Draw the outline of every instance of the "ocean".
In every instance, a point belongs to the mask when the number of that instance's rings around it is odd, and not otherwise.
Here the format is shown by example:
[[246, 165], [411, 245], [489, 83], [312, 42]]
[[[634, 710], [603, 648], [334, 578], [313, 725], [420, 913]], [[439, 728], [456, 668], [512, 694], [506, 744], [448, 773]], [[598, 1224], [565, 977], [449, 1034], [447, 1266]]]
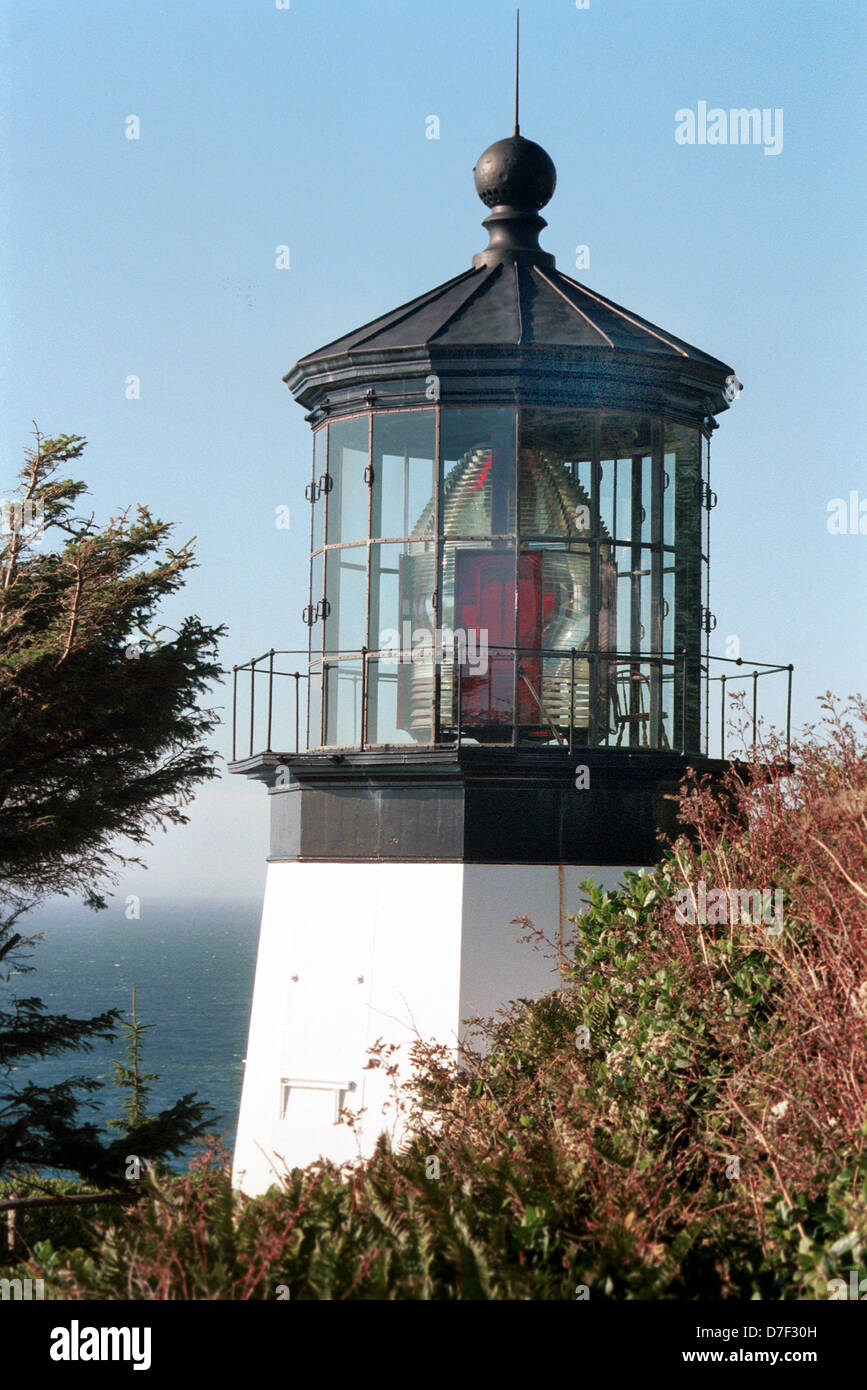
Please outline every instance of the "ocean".
[[[19, 997], [40, 997], [48, 1011], [82, 1019], [116, 1007], [128, 1018], [134, 983], [138, 1019], [149, 1026], [142, 1046], [141, 1069], [160, 1074], [150, 1093], [149, 1111], [163, 1109], [190, 1091], [211, 1105], [217, 1116], [211, 1127], [231, 1150], [236, 1131], [256, 955], [261, 905], [161, 904], [150, 899], [140, 921], [125, 919], [123, 900], [112, 899], [107, 910], [96, 912], [60, 899], [22, 918], [18, 929], [25, 935], [42, 932], [28, 959], [33, 971], [16, 975], [9, 985]], [[81, 1113], [102, 1122], [119, 1117], [122, 1098], [113, 1081], [112, 1060], [125, 1061], [122, 1037], [113, 1043], [97, 1041], [90, 1052], [65, 1052], [58, 1056], [17, 1065], [10, 1078], [16, 1087], [26, 1081], [48, 1086], [76, 1074], [91, 1077], [104, 1084], [93, 1096], [95, 1109]], [[167, 1166], [184, 1171], [192, 1148]]]

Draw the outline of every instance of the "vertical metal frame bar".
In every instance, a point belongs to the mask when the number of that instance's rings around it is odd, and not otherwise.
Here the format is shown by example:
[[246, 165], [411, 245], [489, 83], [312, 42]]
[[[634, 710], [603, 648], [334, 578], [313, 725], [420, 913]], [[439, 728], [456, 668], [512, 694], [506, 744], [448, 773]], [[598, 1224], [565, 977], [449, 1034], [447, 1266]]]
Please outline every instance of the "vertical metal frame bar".
[[[643, 564], [642, 524], [643, 496], [642, 478], [643, 470], [643, 456], [632, 454], [630, 458], [630, 565], [630, 654], [635, 659], [630, 665], [629, 698], [629, 714], [635, 716], [642, 712], [643, 694], [641, 663], [642, 630], [641, 583]], [[642, 731], [642, 720], [630, 719], [630, 743], [635, 736], [646, 737], [646, 730]]]
[[521, 538], [520, 489], [519, 463], [520, 455], [520, 437], [522, 418], [520, 401], [516, 401], [513, 406], [515, 414], [514, 425], [514, 487], [515, 491], [514, 536], [514, 608], [513, 649], [513, 711], [512, 744], [516, 747], [519, 742], [519, 673], [520, 664], [519, 635], [520, 629], [519, 616], [520, 590], [519, 581]]
[[575, 689], [575, 666], [576, 652], [574, 646], [570, 650], [570, 712], [569, 735], [568, 743], [570, 755], [574, 752], [574, 711]]
[[791, 718], [792, 696], [793, 667], [790, 663], [787, 669], [788, 673], [787, 684], [787, 711], [786, 732], [787, 762], [790, 761], [791, 749]]
[[[600, 687], [600, 627], [599, 622], [601, 603], [601, 510], [600, 505], [601, 479], [600, 440], [601, 430], [601, 410], [590, 411], [591, 437], [591, 521], [590, 544], [591, 581], [589, 646], [593, 655], [590, 665], [590, 721], [588, 733], [588, 743], [592, 746], [599, 742], [598, 722]], [[606, 743], [609, 717], [610, 696], [607, 696], [605, 713]], [[606, 677], [610, 671], [610, 665], [606, 664]]]
[[[371, 606], [373, 590], [372, 562], [373, 552], [372, 534], [373, 530], [374, 494], [376, 487], [376, 477], [373, 459], [373, 428], [374, 414], [372, 410], [368, 414], [367, 467], [369, 471], [367, 519], [366, 572], [366, 601], [364, 631], [362, 647], [362, 696], [361, 719], [361, 745], [363, 749], [367, 736], [367, 718], [370, 695], [368, 687], [368, 673], [365, 653], [371, 649]], [[377, 552], [378, 562], [378, 569], [381, 570], [381, 543]], [[379, 650], [379, 636], [377, 632], [374, 648]], [[376, 694], [374, 693], [374, 717], [376, 717]], [[379, 594], [377, 590], [377, 612], [379, 612]]]
[[[710, 614], [710, 561], [711, 493], [710, 458], [710, 434], [705, 440], [700, 433], [700, 450], [703, 446], [705, 451], [707, 475], [706, 541], [705, 548], [705, 611]], [[710, 658], [710, 633], [705, 627], [705, 671], [704, 694], [705, 713], [704, 726], [705, 731], [704, 752], [708, 749], [710, 705], [709, 692]], [[699, 672], [699, 691], [701, 691], [701, 676]], [[701, 714], [699, 710], [699, 729], [701, 726]], [[700, 466], [700, 477], [703, 472]]]
[[[314, 558], [315, 540], [315, 509], [319, 499], [311, 503], [309, 577], [308, 615], [312, 615], [313, 607]], [[309, 722], [310, 718], [310, 694], [312, 686], [312, 662], [313, 650], [312, 633], [313, 629], [312, 624], [308, 623], [308, 656], [307, 667], [309, 679], [306, 721], [308, 747], [310, 736]], [[316, 474], [317, 450], [317, 441], [320, 433], [325, 437], [327, 446], [327, 434], [328, 427], [327, 423], [318, 431], [314, 429], [311, 467], [312, 471], [311, 496], [316, 496], [317, 481]], [[325, 530], [323, 526], [323, 548], [326, 540]], [[323, 506], [327, 507], [327, 492]], [[326, 470], [327, 468], [327, 447], [326, 448]]]
[[329, 688], [330, 667], [323, 654], [321, 670], [322, 692], [321, 698], [320, 721], [321, 726], [320, 739], [320, 746], [325, 746], [327, 731], [327, 700], [329, 696]]
[[[323, 615], [322, 623], [319, 671], [320, 688], [318, 746], [324, 746], [327, 723], [327, 676], [325, 662], [325, 642], [326, 622]], [[323, 539], [324, 543], [322, 567], [322, 595], [323, 605], [327, 595], [329, 551], [327, 547], [328, 543], [329, 510], [334, 489], [332, 481], [331, 487], [326, 491]], [[330, 475], [331, 449], [330, 431], [331, 422], [327, 420], [325, 428], [325, 472]]]
[[250, 662], [251, 681], [250, 702], [249, 748], [249, 756], [253, 755], [254, 735], [255, 699], [255, 687], [256, 659]]
[[653, 748], [662, 745], [663, 618], [663, 542], [664, 484], [664, 427], [661, 419], [653, 419], [651, 429], [651, 514], [650, 523], [651, 611], [650, 615], [651, 631], [650, 651], [657, 656], [650, 669], [650, 743]]
[[266, 747], [266, 751], [271, 751], [273, 699], [274, 657], [274, 649], [269, 649], [268, 688], [267, 725]]
[[[368, 485], [367, 521], [366, 590], [366, 606], [363, 644], [366, 649], [370, 649], [370, 627], [371, 571], [371, 560], [370, 553], [374, 483], [372, 480]], [[367, 448], [368, 468], [372, 470], [373, 411], [368, 413], [368, 443]]]
[[232, 709], [232, 762], [236, 761], [237, 708], [237, 680], [238, 668], [236, 664], [233, 667], [233, 686]]
[[[438, 399], [435, 408], [434, 476], [434, 592], [432, 596], [434, 613], [435, 628], [442, 631], [442, 612], [444, 577], [444, 546], [442, 507], [442, 489], [441, 482], [443, 469], [442, 448], [442, 405]], [[441, 741], [441, 698], [442, 670], [441, 663], [435, 660], [433, 674], [433, 705], [431, 730], [434, 744]], [[452, 690], [454, 701], [454, 670]]]

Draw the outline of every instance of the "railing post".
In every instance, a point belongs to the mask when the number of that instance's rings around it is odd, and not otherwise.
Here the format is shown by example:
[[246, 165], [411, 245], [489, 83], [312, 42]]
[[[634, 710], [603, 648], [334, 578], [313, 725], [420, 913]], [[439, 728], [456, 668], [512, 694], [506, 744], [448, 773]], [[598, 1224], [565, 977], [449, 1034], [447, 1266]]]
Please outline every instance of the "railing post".
[[787, 762], [790, 761], [791, 731], [791, 715], [792, 691], [793, 665], [789, 663], [788, 670], [787, 709], [787, 731], [786, 735], [787, 741]]
[[367, 728], [368, 668], [367, 660], [368, 650], [365, 645], [361, 650], [362, 671], [361, 676], [361, 715], [360, 746], [361, 752], [365, 748]]
[[687, 654], [686, 649], [683, 649], [682, 674], [682, 700], [681, 723], [681, 749], [682, 755], [685, 755], [686, 747], [686, 722], [687, 700]]
[[236, 745], [237, 723], [237, 680], [238, 668], [235, 664], [233, 667], [233, 692], [232, 715], [232, 762], [236, 761]]
[[573, 646], [570, 650], [570, 685], [569, 750], [571, 756], [574, 749], [574, 707], [575, 685], [575, 664], [576, 652]]
[[720, 735], [721, 739], [720, 758], [723, 759], [725, 755], [724, 751], [725, 747], [725, 690], [727, 678], [724, 673], [721, 677], [721, 714]]
[[251, 757], [253, 753], [254, 733], [255, 690], [255, 668], [258, 659], [251, 661], [251, 681], [250, 704], [250, 725], [249, 754]]
[[758, 671], [754, 670], [753, 675], [753, 710], [752, 723], [753, 727], [752, 736], [752, 740], [753, 750], [756, 746], [757, 709], [757, 691]]
[[271, 751], [272, 717], [273, 695], [274, 655], [273, 647], [269, 652], [269, 677], [268, 700], [267, 728], [266, 751]]
[[300, 672], [296, 671], [294, 674], [295, 684], [295, 753], [299, 754], [299, 714], [300, 692]]

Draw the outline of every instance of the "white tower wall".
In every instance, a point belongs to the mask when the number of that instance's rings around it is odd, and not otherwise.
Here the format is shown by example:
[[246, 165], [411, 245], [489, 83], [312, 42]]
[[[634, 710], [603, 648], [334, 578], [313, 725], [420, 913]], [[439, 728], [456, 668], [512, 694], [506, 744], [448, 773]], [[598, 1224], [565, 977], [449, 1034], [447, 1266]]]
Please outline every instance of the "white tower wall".
[[[588, 877], [609, 888], [621, 880], [621, 867], [436, 863], [331, 863], [271, 862], [268, 870], [234, 1165], [234, 1182], [251, 1196], [267, 1190], [288, 1167], [303, 1166], [321, 1155], [338, 1162], [370, 1154], [383, 1128], [399, 1143], [401, 1130], [390, 1102], [390, 1087], [383, 1068], [366, 1069], [369, 1048], [379, 1039], [398, 1044], [403, 1075], [408, 1071], [408, 1048], [415, 1036], [454, 1047], [465, 1019], [474, 1014], [488, 1015], [513, 998], [539, 996], [560, 983], [555, 961], [517, 940], [524, 930], [512, 920], [526, 915], [554, 943], [570, 929], [564, 918], [580, 908], [579, 882]], [[340, 1107], [363, 1112], [354, 1128], [335, 1122]]]

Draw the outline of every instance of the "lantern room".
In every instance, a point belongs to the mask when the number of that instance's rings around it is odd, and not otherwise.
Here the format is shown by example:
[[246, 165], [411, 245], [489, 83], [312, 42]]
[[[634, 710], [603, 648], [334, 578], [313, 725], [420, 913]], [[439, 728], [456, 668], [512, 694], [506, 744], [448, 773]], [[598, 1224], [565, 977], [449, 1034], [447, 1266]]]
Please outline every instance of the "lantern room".
[[730, 367], [560, 273], [538, 240], [557, 175], [542, 147], [517, 134], [486, 149], [474, 170], [490, 242], [464, 273], [300, 360], [286, 378], [314, 430], [310, 502], [311, 578], [303, 617], [309, 629], [307, 748], [326, 750], [474, 744], [705, 751], [704, 690], [710, 508], [709, 439], [735, 381]]

